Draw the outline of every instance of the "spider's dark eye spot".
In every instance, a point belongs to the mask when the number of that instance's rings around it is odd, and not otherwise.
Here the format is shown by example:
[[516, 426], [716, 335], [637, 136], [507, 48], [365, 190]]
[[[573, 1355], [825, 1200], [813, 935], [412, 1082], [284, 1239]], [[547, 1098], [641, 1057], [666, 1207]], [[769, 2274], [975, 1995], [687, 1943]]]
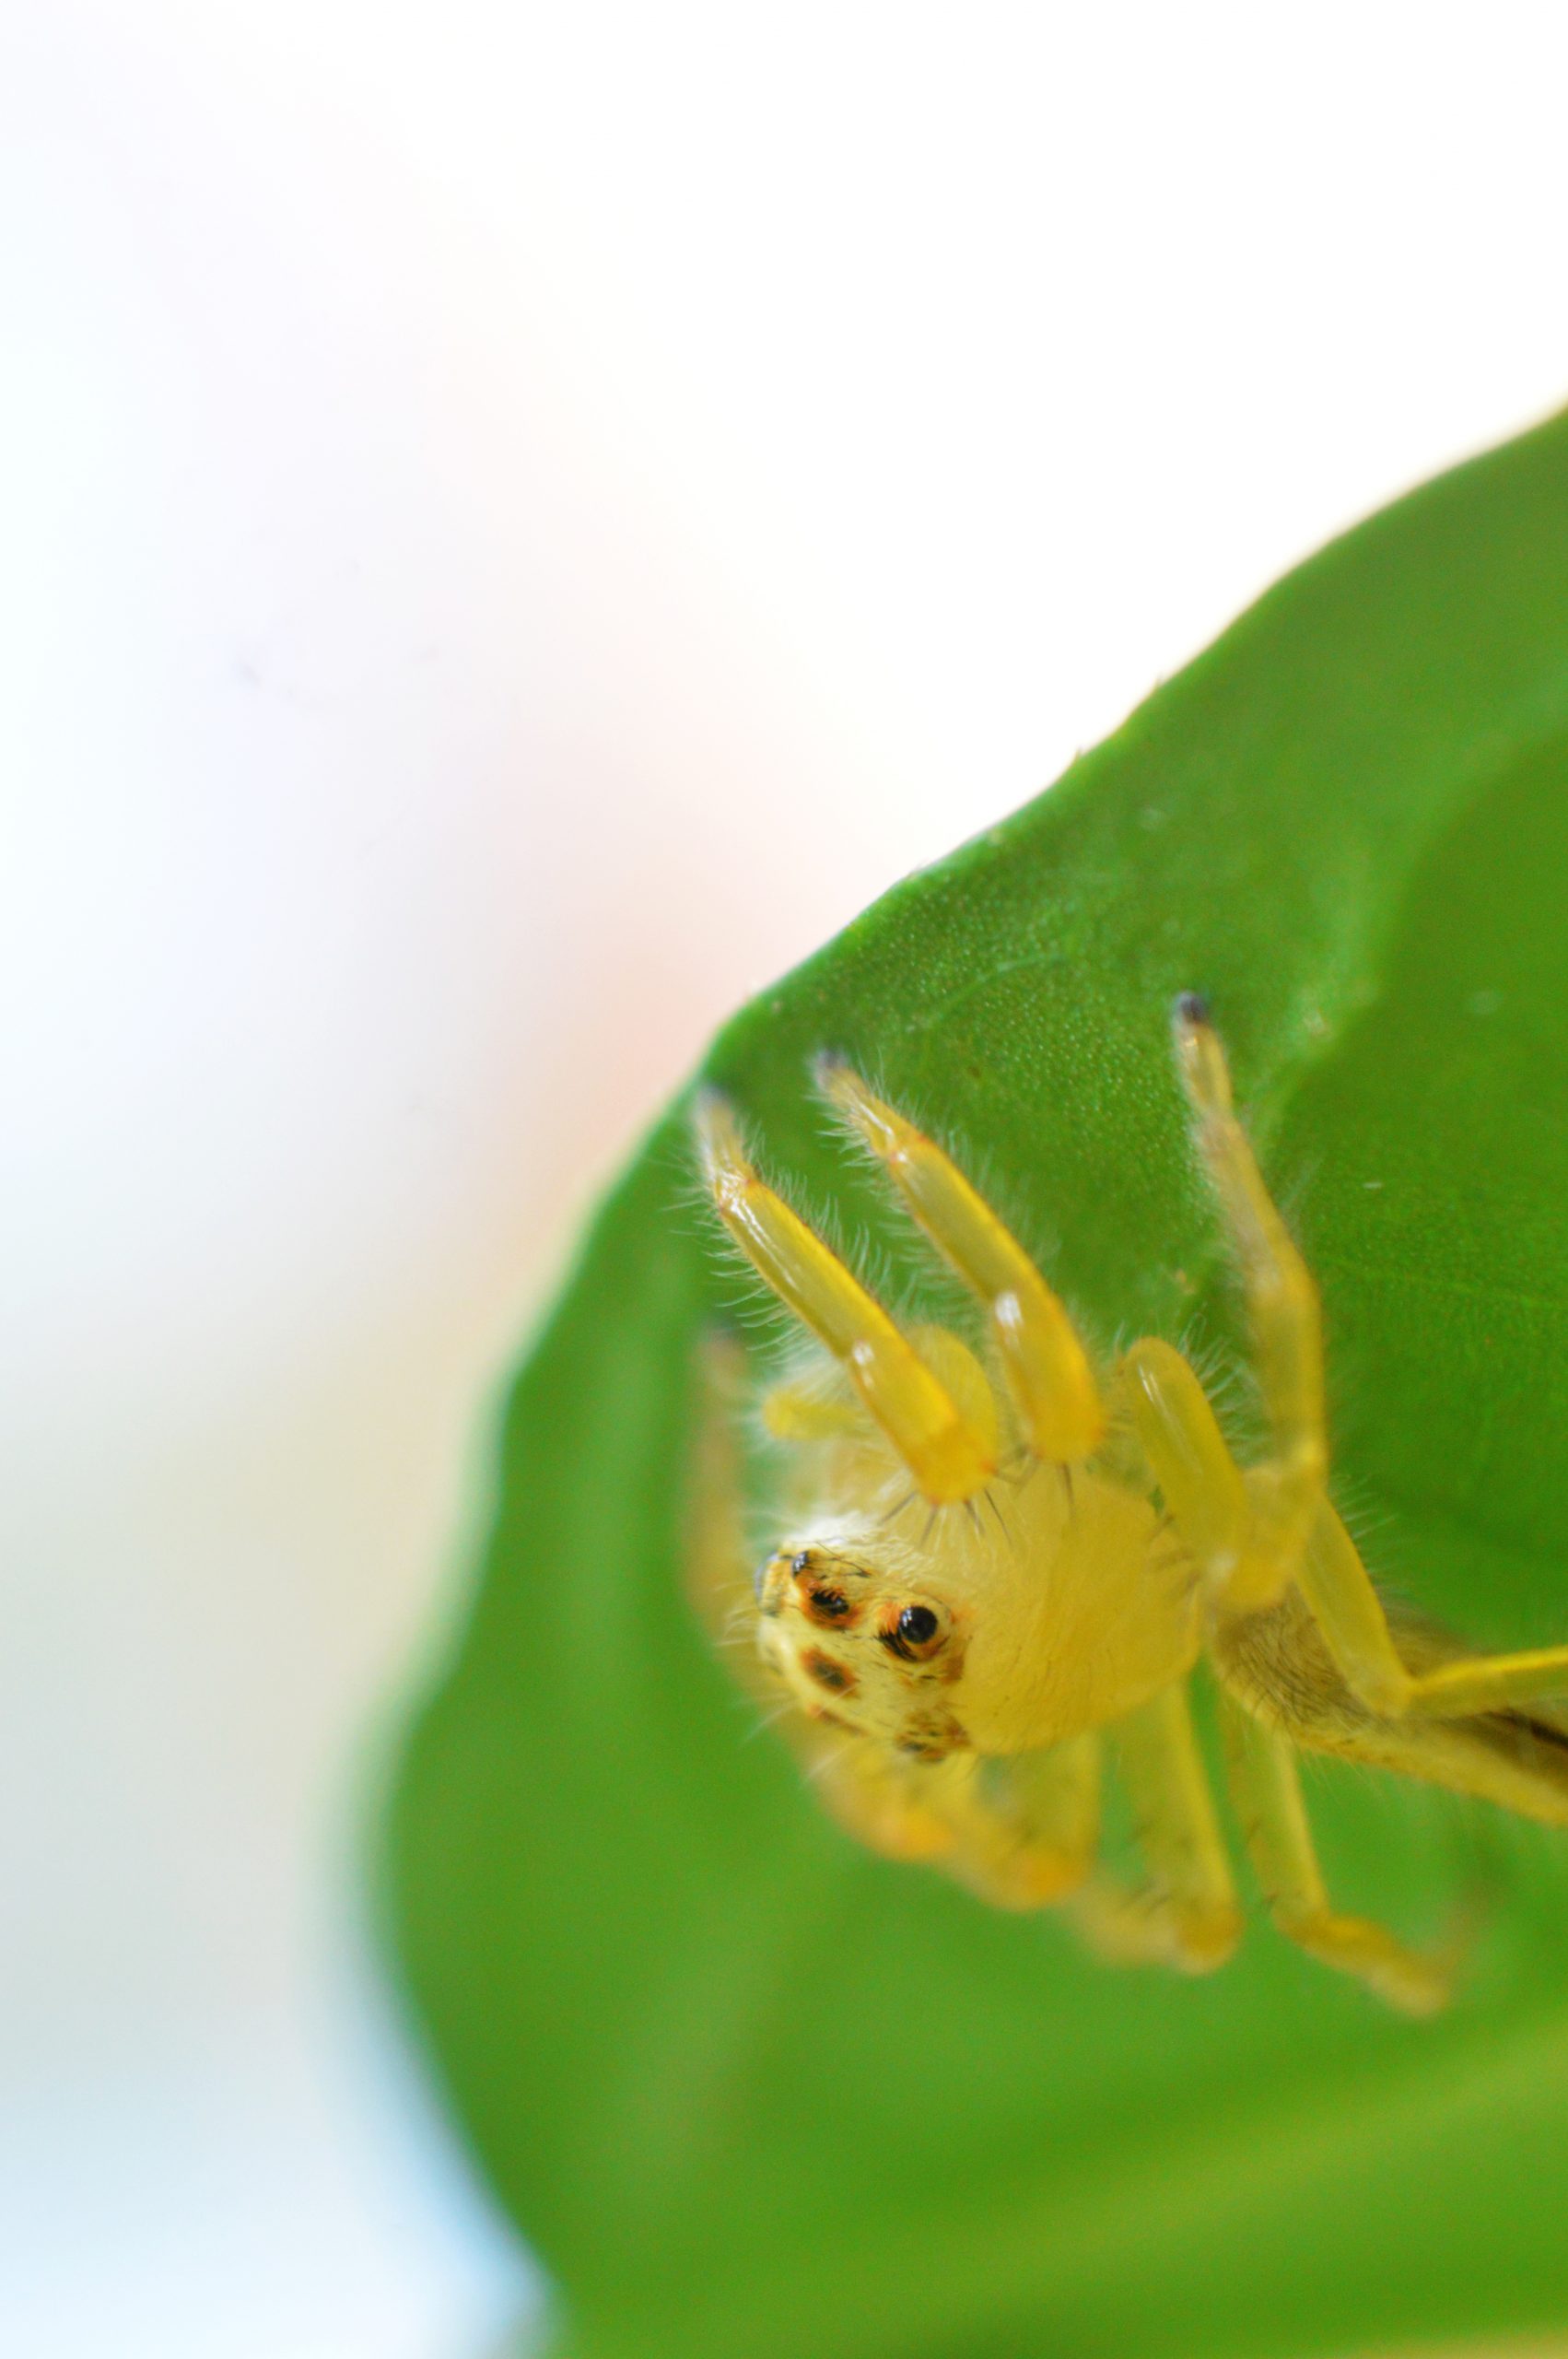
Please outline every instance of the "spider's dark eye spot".
[[853, 1606], [843, 1591], [825, 1585], [806, 1587], [802, 1599], [803, 1608], [809, 1619], [819, 1627], [853, 1628], [860, 1617], [859, 1609]]
[[917, 1661], [932, 1655], [940, 1642], [942, 1625], [940, 1616], [931, 1608], [922, 1605], [910, 1605], [902, 1609], [892, 1627], [881, 1633], [883, 1643], [895, 1654], [906, 1661]]
[[791, 1560], [790, 1571], [797, 1576], [804, 1575], [810, 1569], [811, 1556], [809, 1550], [802, 1550], [795, 1555]]

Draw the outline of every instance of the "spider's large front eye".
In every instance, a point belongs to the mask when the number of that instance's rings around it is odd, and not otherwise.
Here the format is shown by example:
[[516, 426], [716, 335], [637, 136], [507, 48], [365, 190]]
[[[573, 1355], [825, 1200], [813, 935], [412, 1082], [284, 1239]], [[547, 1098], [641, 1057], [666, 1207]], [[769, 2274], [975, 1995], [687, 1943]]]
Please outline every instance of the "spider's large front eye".
[[943, 1637], [942, 1618], [930, 1606], [913, 1604], [902, 1609], [891, 1629], [883, 1634], [883, 1643], [904, 1661], [916, 1661], [929, 1659], [938, 1649]]

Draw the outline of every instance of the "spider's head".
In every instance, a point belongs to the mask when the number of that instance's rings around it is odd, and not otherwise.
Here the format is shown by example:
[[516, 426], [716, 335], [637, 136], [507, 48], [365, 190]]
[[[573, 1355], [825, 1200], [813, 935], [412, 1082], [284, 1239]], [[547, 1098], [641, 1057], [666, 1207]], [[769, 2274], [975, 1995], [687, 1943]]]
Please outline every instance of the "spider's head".
[[913, 1759], [937, 1762], [969, 1743], [954, 1704], [965, 1652], [963, 1618], [922, 1579], [867, 1564], [855, 1549], [815, 1543], [782, 1548], [764, 1562], [757, 1575], [760, 1651], [800, 1705], [816, 1719], [880, 1740]]

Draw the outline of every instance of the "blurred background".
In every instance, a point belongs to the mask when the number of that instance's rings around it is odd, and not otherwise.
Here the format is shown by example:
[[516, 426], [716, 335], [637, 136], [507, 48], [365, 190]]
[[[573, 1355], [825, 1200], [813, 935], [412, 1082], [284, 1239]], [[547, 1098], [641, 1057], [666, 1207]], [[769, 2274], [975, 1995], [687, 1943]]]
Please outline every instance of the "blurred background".
[[904, 874], [1027, 798], [1300, 554], [1418, 478], [1568, 399], [1568, 161], [1554, 10], [1360, 6], [512, 6], [495, 0], [8, 0], [0, 10], [0, 254], [6, 1419], [0, 1743], [0, 2349], [36, 2359], [480, 2359], [534, 2296], [527, 2263], [487, 2214], [408, 2061], [366, 1940], [365, 1825], [399, 1697], [457, 1603], [497, 1386], [593, 1192], [726, 1013]]

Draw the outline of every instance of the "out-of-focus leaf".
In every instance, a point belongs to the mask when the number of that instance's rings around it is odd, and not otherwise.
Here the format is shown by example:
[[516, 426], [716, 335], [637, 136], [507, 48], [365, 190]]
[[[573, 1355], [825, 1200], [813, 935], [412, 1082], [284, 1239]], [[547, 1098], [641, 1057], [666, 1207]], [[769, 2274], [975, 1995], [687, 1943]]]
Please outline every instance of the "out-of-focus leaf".
[[[497, 2193], [556, 2275], [570, 2359], [1015, 2359], [1018, 2353], [1292, 2354], [1568, 2322], [1568, 1839], [1328, 1765], [1310, 1789], [1337, 1892], [1419, 1935], [1480, 1874], [1490, 1907], [1468, 1997], [1434, 2025], [1400, 2021], [1257, 1924], [1234, 1966], [1202, 1982], [1097, 1969], [1051, 1921], [995, 1915], [932, 1875], [870, 1859], [829, 1825], [712, 1658], [682, 1598], [679, 1516], [700, 1326], [735, 1289], [695, 1207], [678, 1107], [609, 1197], [511, 1398], [484, 1574], [462, 1640], [407, 1740], [391, 1822], [390, 1908], [402, 1970], [453, 2107]], [[1288, 579], [1045, 797], [885, 899], [725, 1030], [708, 1062], [776, 1170], [903, 1265], [909, 1243], [833, 1140], [807, 1084], [810, 1053], [831, 1043], [969, 1154], [1094, 1334], [1235, 1337], [1214, 1222], [1187, 1148], [1164, 1027], [1178, 989], [1210, 993], [1265, 1166], [1324, 1285], [1340, 1489], [1379, 1573], [1481, 1642], [1541, 1643], [1568, 1637], [1568, 424], [1557, 421], [1380, 514]]]

